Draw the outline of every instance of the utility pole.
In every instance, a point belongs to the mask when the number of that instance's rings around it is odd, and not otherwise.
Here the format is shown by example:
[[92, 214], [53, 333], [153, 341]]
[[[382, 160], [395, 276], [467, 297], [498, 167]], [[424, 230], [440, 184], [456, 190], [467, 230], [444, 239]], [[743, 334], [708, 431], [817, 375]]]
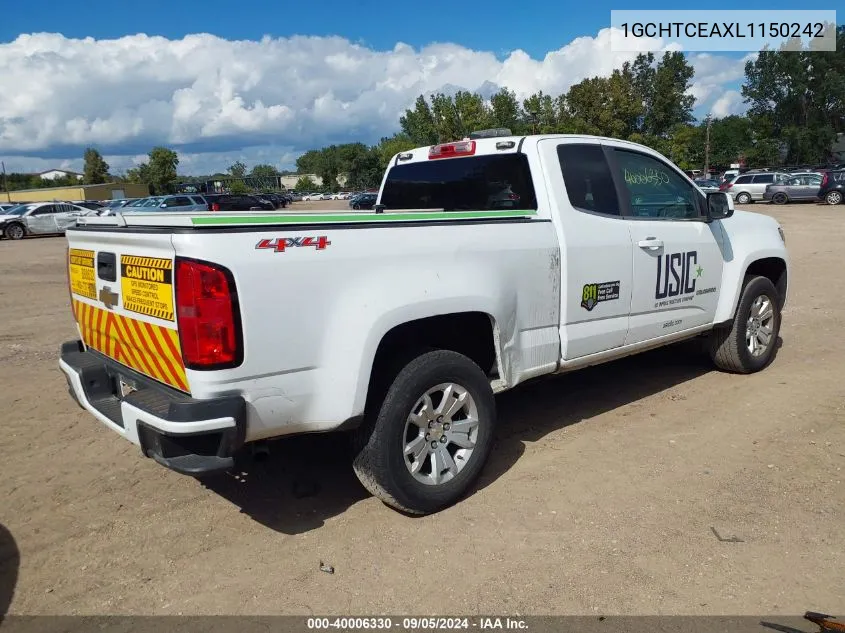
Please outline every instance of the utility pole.
[[712, 120], [710, 112], [708, 113], [706, 119], [706, 134], [705, 151], [704, 174], [704, 178], [709, 178], [709, 164], [710, 142], [710, 132]]
[[2, 165], [3, 187], [3, 189], [7, 196], [7, 202], [11, 202], [10, 194], [8, 190], [8, 186], [7, 181], [4, 161], [0, 161], [0, 165]]

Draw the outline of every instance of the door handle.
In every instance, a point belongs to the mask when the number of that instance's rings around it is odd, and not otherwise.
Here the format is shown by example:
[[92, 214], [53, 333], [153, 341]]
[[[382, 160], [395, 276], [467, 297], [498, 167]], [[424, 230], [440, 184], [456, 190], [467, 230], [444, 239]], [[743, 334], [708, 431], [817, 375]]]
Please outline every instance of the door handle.
[[638, 246], [644, 249], [651, 250], [658, 250], [664, 246], [663, 241], [658, 239], [654, 237], [648, 237], [638, 242]]

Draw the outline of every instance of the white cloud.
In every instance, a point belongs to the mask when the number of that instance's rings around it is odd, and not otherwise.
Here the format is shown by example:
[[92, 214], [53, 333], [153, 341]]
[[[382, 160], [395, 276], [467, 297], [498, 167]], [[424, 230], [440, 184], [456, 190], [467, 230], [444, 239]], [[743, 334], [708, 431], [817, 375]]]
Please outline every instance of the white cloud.
[[738, 91], [728, 90], [721, 95], [713, 104], [711, 110], [714, 116], [719, 118], [734, 114], [738, 114], [745, 110], [742, 96]]
[[731, 90], [728, 86], [735, 85], [743, 79], [746, 62], [755, 60], [758, 53], [751, 53], [741, 58], [730, 57], [705, 53], [689, 55], [689, 61], [695, 70], [694, 84], [688, 92], [696, 97], [697, 102], [705, 111], [709, 109], [715, 116], [726, 116], [715, 111], [716, 104], [721, 102], [720, 108], [724, 108], [728, 101], [722, 101], [729, 91], [735, 93], [729, 98], [732, 109], [728, 114], [739, 114], [745, 109], [740, 96], [735, 90]]
[[[111, 40], [70, 39], [58, 34], [23, 35], [0, 46], [0, 85], [11, 87], [0, 100], [0, 146], [7, 154], [7, 165], [79, 165], [80, 150], [88, 145], [98, 146], [115, 168], [127, 167], [156, 143], [180, 149], [183, 170], [215, 171], [240, 158], [246, 162], [270, 162], [290, 167], [297, 152], [329, 142], [373, 141], [398, 129], [398, 118], [417, 96], [453, 86], [474, 90], [492, 85], [511, 87], [521, 99], [538, 90], [557, 95], [586, 77], [608, 74], [637, 52], [614, 53], [610, 49], [610, 29], [603, 29], [594, 37], [580, 37], [538, 61], [519, 49], [502, 56], [449, 43], [435, 43], [418, 50], [400, 42], [388, 51], [374, 50], [340, 37], [264, 38], [258, 41], [231, 41], [207, 34], [195, 34], [176, 40], [139, 34]], [[692, 91], [703, 100], [720, 96], [723, 84], [738, 78], [735, 59], [697, 54], [692, 59], [701, 75]]]

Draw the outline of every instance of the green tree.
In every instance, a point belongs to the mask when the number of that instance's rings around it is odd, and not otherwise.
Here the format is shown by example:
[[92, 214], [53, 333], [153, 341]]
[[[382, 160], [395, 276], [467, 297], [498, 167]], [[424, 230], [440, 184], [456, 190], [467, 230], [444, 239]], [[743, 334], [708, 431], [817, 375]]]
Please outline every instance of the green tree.
[[229, 174], [233, 177], [237, 178], [241, 178], [245, 177], [247, 172], [247, 168], [245, 164], [240, 161], [236, 161], [227, 170]]
[[227, 187], [230, 193], [235, 194], [246, 194], [250, 192], [249, 187], [245, 184], [243, 180], [233, 180], [227, 183]]
[[493, 127], [510, 129], [515, 134], [520, 134], [525, 133], [525, 126], [523, 122], [525, 118], [519, 103], [514, 92], [504, 88], [492, 96], [490, 100], [491, 104], [490, 121]]
[[457, 119], [460, 125], [461, 138], [470, 134], [472, 131], [484, 129], [491, 127], [491, 119], [490, 112], [481, 96], [477, 94], [464, 91], [458, 91], [454, 97], [454, 106]]
[[421, 94], [416, 100], [413, 109], [409, 109], [405, 111], [404, 115], [400, 117], [400, 126], [403, 133], [413, 140], [416, 146], [424, 146], [435, 144], [438, 140], [438, 135], [433, 114], [431, 109], [423, 96]]
[[778, 139], [778, 159], [781, 155], [787, 163], [823, 161], [828, 158], [829, 148], [837, 133], [845, 131], [845, 25], [837, 28], [837, 46], [835, 51], [805, 51], [799, 52], [761, 51], [755, 60], [746, 63], [742, 94], [749, 106], [749, 117], [756, 140], [752, 153], [762, 156], [774, 156], [771, 140]]
[[310, 176], [303, 176], [296, 181], [294, 189], [301, 192], [312, 192], [317, 189], [317, 185], [314, 181]]
[[266, 178], [278, 176], [279, 174], [278, 170], [272, 165], [268, 164], [258, 164], [253, 167], [251, 171], [251, 175], [257, 177], [262, 177]]
[[91, 148], [87, 148], [84, 153], [84, 169], [83, 182], [86, 184], [99, 184], [107, 182], [109, 175], [109, 166], [104, 159], [98, 150]]
[[176, 152], [168, 148], [159, 146], [152, 149], [148, 154], [149, 158], [146, 168], [147, 181], [151, 186], [156, 194], [172, 193], [174, 185], [177, 179], [177, 167], [179, 163], [179, 159]]

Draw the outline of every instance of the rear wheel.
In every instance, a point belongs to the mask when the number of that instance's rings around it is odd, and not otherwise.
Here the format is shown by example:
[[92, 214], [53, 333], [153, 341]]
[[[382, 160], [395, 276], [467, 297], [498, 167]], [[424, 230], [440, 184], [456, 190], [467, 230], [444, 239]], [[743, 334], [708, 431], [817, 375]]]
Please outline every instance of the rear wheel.
[[762, 370], [771, 360], [775, 350], [781, 322], [778, 293], [770, 279], [759, 276], [748, 277], [741, 296], [734, 319], [729, 326], [712, 331], [709, 336], [709, 351], [714, 363], [722, 370], [739, 373], [751, 373]]
[[22, 239], [25, 235], [25, 229], [21, 224], [17, 223], [13, 223], [6, 226], [4, 233], [7, 238], [13, 240], [18, 240]]
[[752, 201], [751, 195], [746, 192], [738, 194], [736, 198], [736, 202], [740, 204], [750, 204]]
[[773, 196], [772, 201], [776, 204], [784, 204], [788, 202], [788, 197], [783, 193], [777, 193]]
[[825, 199], [828, 204], [832, 205], [836, 205], [841, 204], [843, 200], [843, 196], [842, 192], [838, 191], [831, 191], [826, 194]]
[[362, 429], [362, 447], [354, 461], [354, 469], [361, 483], [373, 494], [392, 507], [413, 514], [431, 513], [455, 503], [477, 479], [491, 451], [496, 413], [494, 397], [487, 376], [471, 359], [452, 351], [437, 350], [422, 354], [406, 364], [393, 381], [374, 419]]
[[354, 209], [352, 210], [360, 210], [361, 208], [359, 204], [355, 203], [352, 208]]

